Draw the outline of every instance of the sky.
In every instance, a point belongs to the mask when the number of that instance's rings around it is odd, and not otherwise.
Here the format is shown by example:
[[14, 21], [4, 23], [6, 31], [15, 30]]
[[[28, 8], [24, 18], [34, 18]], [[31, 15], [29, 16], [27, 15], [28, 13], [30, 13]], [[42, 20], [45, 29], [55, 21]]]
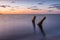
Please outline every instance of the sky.
[[0, 14], [60, 14], [60, 0], [0, 0]]

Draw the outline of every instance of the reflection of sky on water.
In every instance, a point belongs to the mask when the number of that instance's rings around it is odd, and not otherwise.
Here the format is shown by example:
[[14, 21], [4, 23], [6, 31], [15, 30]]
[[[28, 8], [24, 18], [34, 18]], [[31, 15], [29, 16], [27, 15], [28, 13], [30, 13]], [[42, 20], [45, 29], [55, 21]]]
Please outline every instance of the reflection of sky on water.
[[[0, 15], [0, 38], [3, 38], [8, 36], [8, 37], [12, 36], [13, 39], [15, 36], [21, 37], [20, 38], [21, 40], [25, 40], [23, 39], [28, 40], [29, 38], [32, 39], [33, 39], [33, 34], [32, 36], [33, 32], [33, 26], [31, 20], [34, 15]], [[38, 37], [39, 39], [42, 35], [40, 32], [38, 27], [37, 24], [41, 19], [45, 16], [47, 17], [43, 24], [44, 31], [45, 31], [47, 36], [51, 36], [52, 37], [57, 36], [58, 37], [59, 36], [60, 38], [60, 17], [59, 19], [60, 15], [56, 15], [58, 14], [54, 15], [36, 15], [37, 16], [36, 21], [36, 29], [37, 35], [37, 39], [34, 39], [37, 40], [38, 39], [39, 40]]]

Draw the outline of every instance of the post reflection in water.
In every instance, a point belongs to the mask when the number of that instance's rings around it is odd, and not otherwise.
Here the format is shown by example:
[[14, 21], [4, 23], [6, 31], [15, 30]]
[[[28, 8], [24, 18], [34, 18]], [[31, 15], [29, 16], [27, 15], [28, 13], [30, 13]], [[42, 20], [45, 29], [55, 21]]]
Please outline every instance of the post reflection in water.
[[36, 30], [35, 31], [36, 27], [35, 23], [36, 17], [35, 15], [32, 20], [33, 27], [34, 29], [34, 34]]
[[42, 26], [44, 20], [47, 18], [45, 17], [37, 24], [41, 31], [44, 37], [45, 37], [45, 33], [43, 28], [43, 24]]

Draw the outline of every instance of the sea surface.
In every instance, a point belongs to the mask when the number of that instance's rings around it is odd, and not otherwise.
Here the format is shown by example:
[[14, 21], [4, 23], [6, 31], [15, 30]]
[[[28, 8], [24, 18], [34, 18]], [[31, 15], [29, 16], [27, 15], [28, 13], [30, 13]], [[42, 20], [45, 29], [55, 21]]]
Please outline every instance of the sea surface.
[[[21, 15], [14, 14], [16, 15], [0, 15], [0, 40], [60, 40], [60, 14], [28, 14], [24, 15], [20, 14]], [[43, 23], [43, 29], [46, 35], [44, 38], [43, 36], [40, 29], [39, 29], [38, 25], [37, 25], [40, 20], [44, 17], [46, 16], [46, 18]], [[36, 29], [34, 33], [34, 28], [32, 22], [33, 15], [34, 16], [36, 16]]]

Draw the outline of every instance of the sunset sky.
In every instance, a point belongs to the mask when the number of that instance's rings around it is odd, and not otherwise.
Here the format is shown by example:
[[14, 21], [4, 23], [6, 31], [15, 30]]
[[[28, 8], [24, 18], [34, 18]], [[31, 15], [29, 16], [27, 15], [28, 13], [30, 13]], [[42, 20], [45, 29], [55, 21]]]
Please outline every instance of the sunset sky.
[[60, 14], [60, 0], [0, 0], [0, 14]]

